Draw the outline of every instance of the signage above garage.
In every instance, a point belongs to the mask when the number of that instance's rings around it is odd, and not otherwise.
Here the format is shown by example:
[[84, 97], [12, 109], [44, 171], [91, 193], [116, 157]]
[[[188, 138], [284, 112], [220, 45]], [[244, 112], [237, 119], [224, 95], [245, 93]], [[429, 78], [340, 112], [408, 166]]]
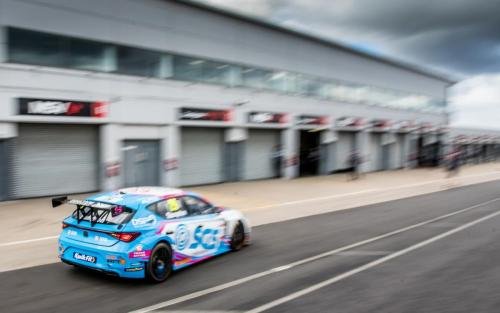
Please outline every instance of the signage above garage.
[[108, 104], [105, 102], [91, 102], [72, 100], [26, 98], [18, 98], [19, 112], [20, 115], [31, 115], [54, 116], [88, 117], [96, 117], [101, 118], [107, 116], [107, 109]]
[[319, 125], [323, 126], [328, 124], [330, 119], [326, 116], [305, 115], [304, 115], [301, 115], [297, 117], [297, 125]]
[[365, 124], [365, 119], [364, 119], [360, 117], [344, 116], [346, 117], [341, 117], [336, 120], [334, 125], [338, 128], [350, 128], [357, 129], [362, 128]]
[[254, 112], [256, 111], [248, 113], [248, 123], [265, 124], [282, 124], [287, 122], [286, 114], [282, 113], [262, 112]]
[[226, 122], [231, 120], [231, 111], [229, 110], [200, 109], [196, 108], [180, 108], [179, 120], [196, 121], [209, 121]]

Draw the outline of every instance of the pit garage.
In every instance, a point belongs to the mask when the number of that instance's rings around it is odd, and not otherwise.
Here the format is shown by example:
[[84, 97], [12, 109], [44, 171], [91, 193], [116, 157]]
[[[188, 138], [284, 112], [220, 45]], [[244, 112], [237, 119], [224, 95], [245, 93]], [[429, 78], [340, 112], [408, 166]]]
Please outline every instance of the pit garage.
[[14, 146], [14, 156], [12, 162], [12, 184], [10, 190], [11, 198], [20, 198], [90, 192], [98, 190], [99, 165], [98, 148], [98, 127], [91, 125], [73, 125], [67, 124], [63, 125], [51, 124], [19, 124], [18, 133]]
[[278, 165], [274, 164], [273, 155], [276, 151], [277, 147], [280, 143], [280, 130], [265, 130], [255, 129], [249, 131], [247, 141], [245, 142], [244, 155], [244, 168], [243, 179], [246, 180], [265, 179], [279, 176]]
[[184, 186], [218, 183], [224, 180], [223, 162], [224, 142], [224, 133], [222, 129], [216, 128], [206, 128], [184, 127], [181, 131], [181, 146], [180, 167], [181, 185]]
[[340, 172], [349, 169], [350, 165], [349, 164], [348, 159], [352, 152], [356, 147], [356, 132], [352, 131], [339, 131], [337, 136], [339, 137], [335, 143], [335, 166], [334, 171]]

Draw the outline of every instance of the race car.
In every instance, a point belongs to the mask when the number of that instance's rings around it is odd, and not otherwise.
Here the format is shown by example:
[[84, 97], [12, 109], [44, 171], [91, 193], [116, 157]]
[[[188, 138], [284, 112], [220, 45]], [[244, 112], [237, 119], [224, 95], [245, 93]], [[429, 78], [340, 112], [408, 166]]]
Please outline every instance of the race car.
[[76, 205], [74, 212], [63, 221], [59, 242], [59, 257], [65, 263], [99, 271], [112, 275], [128, 278], [145, 278], [153, 282], [163, 282], [174, 271], [227, 252], [239, 250], [250, 243], [251, 226], [239, 211], [216, 206], [197, 194], [177, 189], [158, 187], [134, 187], [95, 195], [83, 200], [71, 200], [66, 197], [52, 198], [52, 207], [64, 204]]

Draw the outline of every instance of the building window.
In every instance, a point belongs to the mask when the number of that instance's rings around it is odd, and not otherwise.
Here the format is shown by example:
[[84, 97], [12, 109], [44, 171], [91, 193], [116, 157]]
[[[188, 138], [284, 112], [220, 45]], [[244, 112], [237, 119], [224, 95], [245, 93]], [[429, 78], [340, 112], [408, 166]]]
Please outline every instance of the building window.
[[100, 43], [82, 40], [71, 39], [69, 42], [67, 54], [67, 66], [71, 68], [86, 70], [97, 71], [105, 71], [105, 56], [106, 46]]
[[8, 31], [8, 58], [9, 62], [47, 66], [70, 68], [99, 71], [104, 70], [105, 49], [105, 45], [97, 42], [71, 38], [63, 36], [51, 35], [38, 32], [9, 28]]
[[233, 75], [232, 66], [228, 64], [195, 58], [180, 56], [174, 56], [173, 64], [174, 72], [174, 78], [191, 81], [198, 81], [221, 84], [227, 85], [231, 85], [234, 80]]
[[273, 76], [273, 72], [268, 70], [259, 69], [253, 68], [243, 68], [241, 72], [241, 81], [243, 86], [254, 88], [263, 89], [272, 89], [272, 85], [271, 83]]
[[116, 72], [131, 75], [150, 77], [160, 77], [162, 58], [162, 53], [136, 48], [117, 46], [117, 65]]
[[9, 62], [38, 65], [53, 66], [63, 67], [65, 65], [66, 51], [67, 42], [60, 37], [52, 35], [31, 31], [9, 28], [7, 33], [8, 39], [8, 58]]

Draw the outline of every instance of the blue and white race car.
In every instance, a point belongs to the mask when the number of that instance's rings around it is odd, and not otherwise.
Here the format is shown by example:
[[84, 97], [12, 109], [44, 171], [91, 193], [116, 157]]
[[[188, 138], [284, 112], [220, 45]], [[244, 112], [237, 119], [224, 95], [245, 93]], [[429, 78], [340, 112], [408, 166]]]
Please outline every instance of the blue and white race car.
[[171, 272], [226, 252], [238, 250], [250, 243], [250, 225], [239, 211], [219, 207], [212, 204], [197, 194], [176, 189], [157, 187], [134, 187], [96, 195], [83, 200], [70, 200], [66, 197], [52, 198], [52, 207], [67, 203], [76, 206], [75, 211], [63, 221], [62, 232], [59, 238], [59, 256], [63, 262], [79, 267], [89, 268], [113, 275], [130, 278], [146, 278], [154, 282], [161, 282], [167, 279]]

